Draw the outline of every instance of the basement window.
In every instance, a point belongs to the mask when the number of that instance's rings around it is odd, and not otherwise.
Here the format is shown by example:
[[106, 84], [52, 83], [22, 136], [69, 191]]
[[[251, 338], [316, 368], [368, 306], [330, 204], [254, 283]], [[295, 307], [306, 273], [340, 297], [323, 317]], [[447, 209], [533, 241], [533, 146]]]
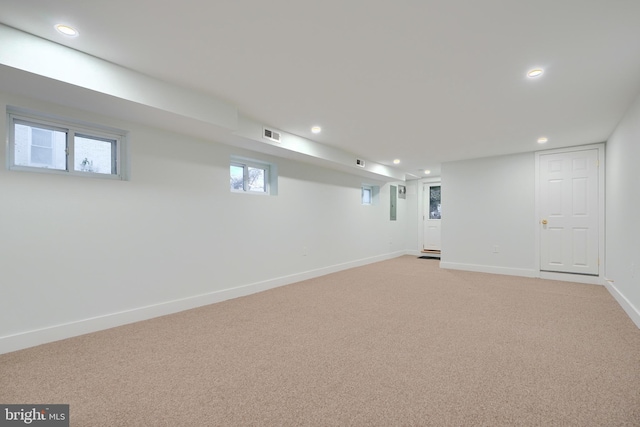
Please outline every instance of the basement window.
[[7, 109], [9, 128], [8, 161], [10, 170], [16, 170], [119, 179], [124, 179], [123, 168], [123, 146], [125, 139], [125, 132], [99, 126], [56, 118], [11, 107]]
[[366, 184], [361, 185], [361, 201], [362, 205], [372, 205], [376, 204], [379, 196], [379, 188], [380, 187]]
[[373, 190], [371, 186], [367, 186], [363, 185], [362, 188], [362, 204], [365, 205], [371, 205], [373, 200]]
[[230, 163], [230, 188], [232, 192], [240, 192], [256, 194], [275, 194], [275, 189], [277, 186], [277, 179], [275, 165], [254, 160], [232, 156]]

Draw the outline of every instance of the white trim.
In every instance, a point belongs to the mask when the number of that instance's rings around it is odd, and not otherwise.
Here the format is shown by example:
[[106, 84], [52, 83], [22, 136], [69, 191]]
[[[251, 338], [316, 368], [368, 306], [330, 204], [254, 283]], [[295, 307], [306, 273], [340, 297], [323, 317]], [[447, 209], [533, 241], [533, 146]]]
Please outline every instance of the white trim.
[[613, 280], [609, 280], [605, 278], [604, 285], [609, 292], [622, 308], [637, 327], [640, 328], [640, 309], [634, 307], [632, 303], [620, 292], [614, 284]]
[[544, 279], [570, 282], [588, 284], [599, 285], [603, 285], [602, 277], [598, 276], [584, 275], [578, 274], [564, 273], [554, 272], [540, 271], [538, 277]]
[[506, 275], [535, 278], [539, 278], [547, 280], [552, 280], [586, 284], [603, 285], [602, 279], [597, 276], [564, 273], [546, 272], [544, 271], [540, 272], [534, 269], [527, 269], [503, 267], [483, 265], [469, 264], [446, 262], [441, 262], [440, 267], [444, 269], [462, 270], [467, 271]]
[[440, 268], [446, 269], [459, 270], [487, 273], [504, 275], [508, 275], [524, 277], [537, 277], [536, 271], [532, 269], [514, 268], [483, 265], [482, 265], [447, 262], [440, 261]]
[[6, 336], [0, 338], [0, 354], [16, 351], [22, 349], [81, 335], [158, 317], [251, 294], [344, 270], [390, 259], [405, 255], [405, 250], [362, 259], [263, 281], [185, 298], [94, 317]]

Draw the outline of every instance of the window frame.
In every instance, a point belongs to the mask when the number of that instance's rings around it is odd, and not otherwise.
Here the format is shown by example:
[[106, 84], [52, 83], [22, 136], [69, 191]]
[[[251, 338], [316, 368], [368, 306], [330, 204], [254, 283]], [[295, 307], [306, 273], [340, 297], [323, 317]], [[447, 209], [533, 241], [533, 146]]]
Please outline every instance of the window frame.
[[[7, 166], [9, 170], [64, 175], [81, 176], [104, 179], [126, 180], [126, 173], [125, 146], [128, 132], [95, 124], [81, 122], [8, 106], [7, 111], [7, 127], [8, 135]], [[38, 128], [46, 129], [65, 133], [65, 169], [56, 169], [55, 167], [35, 166], [16, 164], [16, 151], [15, 136], [16, 124]], [[77, 170], [75, 168], [75, 151], [76, 137], [108, 142], [112, 144], [111, 153], [111, 162], [112, 168], [110, 173], [105, 173]], [[31, 153], [29, 153], [29, 161], [31, 164]], [[30, 152], [33, 144], [29, 144]]]
[[[229, 165], [229, 169], [234, 166], [243, 168], [243, 184], [242, 189], [236, 189], [230, 186], [230, 191], [236, 193], [264, 195], [271, 195], [271, 174], [272, 166], [267, 163], [235, 157], [232, 157]], [[249, 179], [249, 168], [260, 169], [264, 171], [264, 191], [260, 191], [250, 190], [248, 181]]]
[[[373, 186], [369, 185], [362, 185], [361, 188], [361, 204], [365, 206], [369, 206], [373, 205]], [[369, 192], [369, 201], [365, 203], [365, 192]]]
[[[380, 187], [377, 185], [363, 183], [361, 186], [361, 193], [360, 202], [362, 206], [373, 206], [379, 204], [379, 199]], [[365, 190], [369, 192], [370, 199], [368, 203], [365, 202], [364, 199]]]

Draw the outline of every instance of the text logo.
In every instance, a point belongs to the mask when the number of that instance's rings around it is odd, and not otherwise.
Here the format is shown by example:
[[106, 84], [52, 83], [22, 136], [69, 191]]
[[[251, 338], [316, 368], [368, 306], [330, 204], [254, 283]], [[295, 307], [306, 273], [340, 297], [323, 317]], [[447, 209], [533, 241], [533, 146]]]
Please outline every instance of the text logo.
[[0, 404], [0, 427], [30, 426], [45, 427], [69, 427], [69, 404], [52, 404], [48, 405], [44, 404]]

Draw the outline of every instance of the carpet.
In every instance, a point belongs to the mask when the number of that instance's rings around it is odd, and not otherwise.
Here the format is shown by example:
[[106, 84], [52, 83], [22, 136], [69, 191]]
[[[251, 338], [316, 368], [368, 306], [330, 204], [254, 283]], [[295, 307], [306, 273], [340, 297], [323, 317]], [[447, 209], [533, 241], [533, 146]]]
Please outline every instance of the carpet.
[[640, 331], [602, 286], [440, 269], [437, 262], [425, 262], [413, 256], [403, 256], [200, 308], [14, 352], [0, 355], [0, 403], [70, 403], [71, 426], [554, 426], [640, 426]]

